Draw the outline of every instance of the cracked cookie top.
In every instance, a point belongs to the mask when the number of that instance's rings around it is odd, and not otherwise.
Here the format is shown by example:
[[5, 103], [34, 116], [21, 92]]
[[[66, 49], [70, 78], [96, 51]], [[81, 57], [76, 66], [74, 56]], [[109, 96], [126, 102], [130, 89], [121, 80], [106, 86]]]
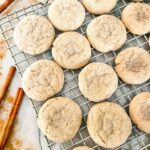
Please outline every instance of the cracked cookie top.
[[91, 13], [99, 15], [100, 14], [104, 14], [109, 12], [114, 8], [117, 3], [117, 0], [112, 0], [108, 2], [108, 0], [81, 0], [83, 4], [90, 13], [91, 11]]
[[101, 52], [105, 52], [114, 51], [118, 50], [125, 42], [127, 37], [126, 29], [123, 23], [116, 17], [108, 15], [102, 15], [92, 20], [90, 24], [88, 25], [86, 33], [87, 33], [87, 36], [92, 46], [97, 50]]
[[16, 25], [14, 32], [14, 40], [18, 48], [26, 53], [31, 54], [29, 55], [34, 55], [39, 54], [47, 50], [51, 45], [53, 41], [55, 36], [55, 32], [53, 27], [51, 23], [44, 17], [36, 15], [30, 15], [25, 17]]
[[55, 63], [54, 61], [48, 60], [40, 60], [30, 65], [24, 73], [22, 81], [22, 85], [24, 90], [28, 97], [38, 101], [43, 101], [59, 92], [62, 88], [64, 83], [64, 76], [63, 71], [60, 67], [60, 66]]
[[140, 84], [150, 79], [150, 54], [145, 50], [141, 48], [136, 47], [132, 47], [124, 50], [119, 53], [115, 60], [115, 65], [116, 63], [115, 69], [119, 77], [125, 82], [129, 84]]
[[124, 8], [124, 9], [121, 16], [122, 20], [123, 21], [125, 25], [131, 33], [138, 35], [142, 35], [147, 33], [150, 32], [150, 6], [149, 4], [141, 3], [132, 3], [130, 4]]
[[85, 67], [83, 69], [80, 73], [79, 76], [79, 88], [82, 94], [91, 101], [97, 102], [102, 101], [108, 98], [114, 93], [117, 88], [118, 84], [118, 78], [114, 70], [108, 65], [104, 63], [96, 62], [95, 63], [91, 63], [89, 64]]
[[77, 69], [82, 67], [86, 65], [89, 61], [91, 57], [91, 48], [89, 43], [87, 39], [81, 34], [77, 32], [65, 32], [67, 33], [63, 33], [57, 37], [53, 43], [52, 54], [54, 58], [55, 61], [61, 66], [67, 69]]
[[143, 92], [141, 93], [140, 93], [134, 97], [129, 106], [129, 113], [132, 120], [137, 126], [140, 129], [145, 132], [150, 133], [150, 92]]
[[74, 101], [66, 97], [58, 97], [50, 99], [41, 107], [41, 108], [39, 112], [38, 119], [38, 124], [40, 128], [44, 135], [46, 135], [48, 139], [53, 141], [56, 142], [62, 143], [72, 139], [76, 134], [79, 129], [80, 125], [81, 125], [82, 115], [80, 108]]
[[77, 0], [55, 0], [50, 6], [48, 12], [48, 16], [52, 24], [59, 30], [64, 31], [68, 31], [75, 30], [81, 26], [84, 21], [85, 15], [85, 10], [81, 3]]
[[103, 102], [98, 104], [97, 104], [92, 107], [89, 112], [87, 122], [87, 127], [90, 135], [93, 140], [98, 144], [103, 147], [108, 148], [113, 148], [117, 147], [122, 144], [126, 141], [130, 134], [132, 129], [132, 125], [130, 119], [127, 114], [121, 106], [117, 104], [109, 102]]

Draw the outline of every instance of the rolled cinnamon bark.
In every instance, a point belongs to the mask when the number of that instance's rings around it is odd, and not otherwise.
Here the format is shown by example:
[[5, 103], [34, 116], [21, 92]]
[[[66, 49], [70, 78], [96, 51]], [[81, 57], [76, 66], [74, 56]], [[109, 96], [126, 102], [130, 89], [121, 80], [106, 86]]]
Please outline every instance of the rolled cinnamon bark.
[[14, 0], [1, 0], [4, 2], [0, 2], [0, 13], [4, 11]]
[[13, 102], [13, 105], [8, 117], [8, 118], [5, 123], [4, 127], [0, 136], [0, 150], [3, 150], [4, 147], [10, 134], [12, 127], [18, 111], [19, 109], [19, 107], [22, 101], [24, 94], [24, 92], [22, 88], [18, 88], [15, 98]]
[[9, 86], [13, 77], [16, 70], [17, 69], [13, 66], [10, 67], [5, 80], [1, 90], [0, 91], [0, 104], [2, 100], [6, 94]]

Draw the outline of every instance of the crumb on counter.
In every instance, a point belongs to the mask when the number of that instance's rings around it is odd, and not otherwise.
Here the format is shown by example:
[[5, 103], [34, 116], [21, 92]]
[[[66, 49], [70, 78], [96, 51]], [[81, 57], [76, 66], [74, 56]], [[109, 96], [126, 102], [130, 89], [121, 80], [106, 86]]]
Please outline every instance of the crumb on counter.
[[0, 36], [0, 60], [3, 60], [4, 59], [6, 55], [7, 47], [5, 40], [5, 39]]
[[[15, 120], [15, 122], [11, 132], [10, 136], [4, 149], [5, 150], [35, 150], [31, 144], [27, 145], [25, 145], [25, 144], [21, 137], [18, 137], [16, 133], [17, 133], [19, 122], [18, 120]], [[6, 116], [7, 118], [8, 114], [10, 111], [14, 98], [10, 95], [9, 94], [4, 98], [4, 102], [3, 100], [2, 103], [0, 106], [0, 136], [1, 138], [1, 133], [3, 128], [5, 124]]]
[[5, 150], [35, 150], [31, 144], [27, 145], [25, 145], [23, 140], [19, 137], [17, 137], [15, 133], [16, 133], [16, 130], [18, 130], [17, 126], [18, 122], [16, 121], [15, 125], [12, 130], [11, 134], [8, 140], [4, 149]]
[[6, 42], [2, 35], [0, 33], [0, 79], [2, 75], [2, 65], [1, 61], [3, 61], [4, 60], [6, 56], [7, 48]]

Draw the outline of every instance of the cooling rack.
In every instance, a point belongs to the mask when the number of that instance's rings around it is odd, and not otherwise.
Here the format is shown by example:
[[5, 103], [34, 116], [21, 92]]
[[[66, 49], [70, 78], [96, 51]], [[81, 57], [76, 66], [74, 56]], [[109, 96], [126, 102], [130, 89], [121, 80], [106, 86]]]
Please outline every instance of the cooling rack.
[[[64, 70], [65, 78], [65, 84], [63, 90], [57, 95], [61, 96], [65, 96], [70, 98], [74, 100], [81, 107], [83, 114], [83, 119], [82, 124], [79, 131], [75, 137], [71, 140], [65, 143], [61, 144], [55, 143], [48, 140], [45, 136], [49, 150], [71, 150], [75, 147], [81, 145], [86, 145], [95, 149], [96, 150], [106, 150], [94, 143], [88, 133], [86, 125], [87, 115], [89, 110], [94, 103], [88, 101], [80, 92], [78, 86], [78, 75], [81, 69], [77, 70]], [[24, 16], [33, 14], [42, 15], [47, 17], [47, 11], [50, 4], [41, 5], [43, 4], [37, 4], [13, 13], [4, 17], [0, 17], [0, 31], [6, 39], [7, 45], [16, 66], [19, 73], [21, 77], [28, 66], [34, 62], [41, 59], [52, 59], [51, 51], [50, 49], [44, 53], [36, 56], [31, 56], [19, 50], [14, 43], [13, 38], [13, 31], [16, 25]], [[150, 54], [150, 48], [148, 44], [148, 39], [149, 35], [137, 36], [127, 32], [127, 40], [125, 44], [124, 44], [122, 48], [115, 52], [101, 53], [92, 48], [92, 55], [91, 62], [99, 61], [104, 62], [114, 67], [114, 60], [117, 54], [122, 50], [129, 47], [134, 46], [140, 47], [146, 49]], [[128, 113], [128, 107], [130, 102], [135, 95], [143, 91], [150, 91], [150, 81], [145, 82], [144, 84], [136, 85], [130, 85], [126, 84], [119, 79], [119, 84], [116, 92], [107, 100], [120, 104]], [[150, 135], [146, 134], [147, 133], [142, 132], [133, 125], [132, 128], [132, 132], [126, 143], [116, 148], [116, 150], [150, 150]], [[131, 2], [127, 0], [118, 0], [117, 6], [109, 14], [116, 16], [120, 19], [120, 15], [123, 8]], [[85, 35], [86, 30], [87, 26], [92, 19], [96, 17], [88, 12], [86, 12], [86, 16], [85, 20], [83, 24], [77, 31]], [[37, 116], [38, 118], [38, 113], [41, 106], [42, 106], [43, 102], [37, 102], [31, 99], [30, 99]], [[57, 36], [62, 32], [56, 31]], [[150, 0], [147, 0], [146, 3], [150, 4]]]

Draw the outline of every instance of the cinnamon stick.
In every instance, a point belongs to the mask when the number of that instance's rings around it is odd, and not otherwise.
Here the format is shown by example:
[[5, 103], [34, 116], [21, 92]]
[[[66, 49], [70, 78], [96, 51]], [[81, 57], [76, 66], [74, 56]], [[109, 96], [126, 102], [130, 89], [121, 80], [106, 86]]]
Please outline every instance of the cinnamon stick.
[[14, 0], [4, 0], [4, 2], [1, 2], [0, 7], [0, 13], [8, 7]]
[[16, 70], [15, 66], [12, 66], [10, 67], [5, 80], [4, 83], [4, 84], [1, 90], [0, 91], [0, 104], [2, 100], [6, 94], [7, 91], [13, 77]]
[[15, 98], [13, 102], [13, 104], [12, 108], [10, 112], [7, 120], [2, 131], [2, 133], [0, 139], [0, 150], [4, 150], [3, 149], [6, 143], [8, 138], [13, 125], [14, 121], [16, 117], [16, 115], [17, 113], [22, 100], [24, 93], [22, 88], [18, 88]]

